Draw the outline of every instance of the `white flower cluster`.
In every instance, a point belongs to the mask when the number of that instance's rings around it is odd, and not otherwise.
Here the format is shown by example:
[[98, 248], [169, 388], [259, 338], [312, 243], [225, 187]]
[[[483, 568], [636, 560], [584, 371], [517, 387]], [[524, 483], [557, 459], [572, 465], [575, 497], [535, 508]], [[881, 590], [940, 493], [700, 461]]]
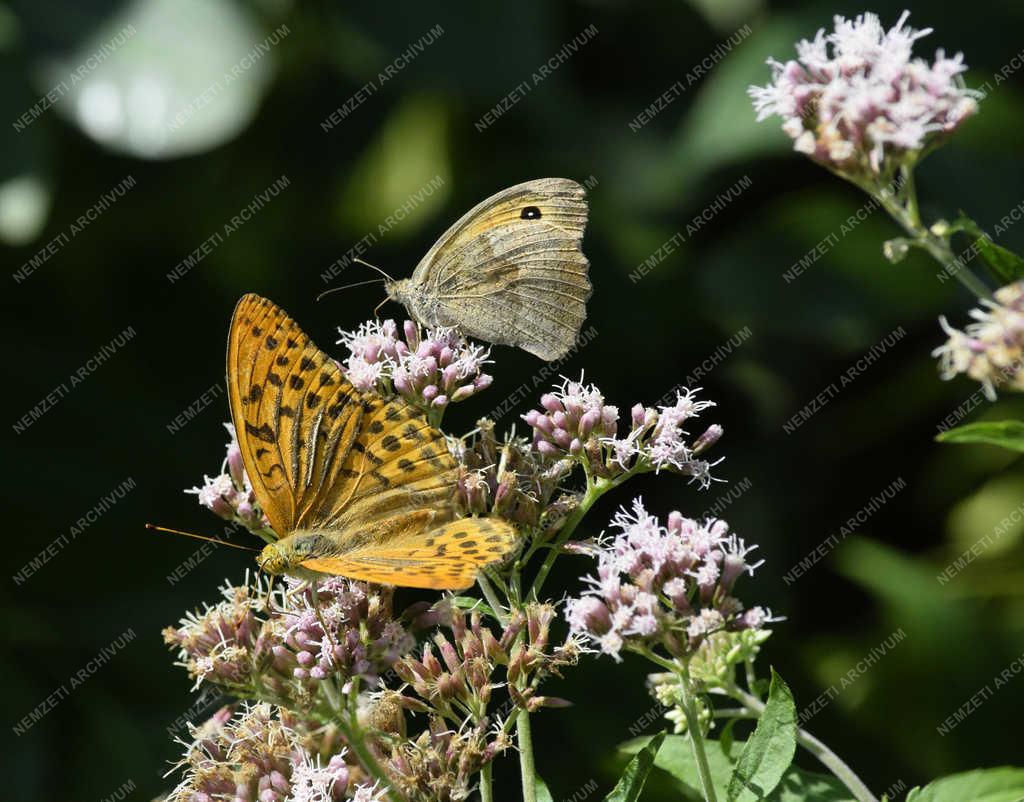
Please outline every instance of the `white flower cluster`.
[[783, 130], [794, 140], [794, 149], [838, 171], [848, 173], [864, 168], [876, 175], [886, 172], [888, 159], [918, 153], [952, 131], [977, 111], [977, 93], [964, 87], [961, 74], [966, 68], [959, 53], [950, 58], [940, 48], [933, 63], [912, 56], [913, 42], [931, 33], [931, 29], [917, 30], [904, 26], [910, 13], [905, 11], [894, 26], [886, 32], [876, 14], [864, 13], [851, 21], [836, 15], [834, 32], [818, 31], [813, 41], [803, 40], [796, 44], [797, 58], [783, 63], [769, 58], [773, 80], [767, 85], [748, 88], [760, 121], [775, 115], [783, 119]]

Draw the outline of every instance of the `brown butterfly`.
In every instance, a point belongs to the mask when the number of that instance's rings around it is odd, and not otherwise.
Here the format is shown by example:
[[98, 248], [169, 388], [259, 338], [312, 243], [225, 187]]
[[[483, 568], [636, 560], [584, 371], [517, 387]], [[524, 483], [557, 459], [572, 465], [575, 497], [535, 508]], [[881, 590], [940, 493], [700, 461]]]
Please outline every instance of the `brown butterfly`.
[[547, 178], [522, 183], [499, 192], [471, 209], [444, 233], [418, 264], [411, 278], [384, 283], [390, 298], [404, 305], [414, 319], [426, 326], [455, 326], [479, 340], [519, 347], [549, 362], [564, 355], [576, 341], [586, 314], [586, 304], [592, 293], [587, 260], [580, 248], [588, 212], [584, 187], [569, 179]]
[[264, 548], [257, 560], [262, 570], [308, 578], [321, 574], [341, 575], [366, 581], [422, 588], [455, 589], [471, 586], [479, 567], [503, 559], [516, 545], [516, 532], [508, 522], [495, 518], [457, 518], [454, 505], [458, 467], [440, 431], [428, 423], [425, 413], [405, 401], [357, 391], [327, 354], [320, 350], [286, 313], [270, 301], [250, 293], [241, 299], [235, 309], [229, 337], [227, 367], [230, 406], [244, 465], [257, 499], [280, 539]]

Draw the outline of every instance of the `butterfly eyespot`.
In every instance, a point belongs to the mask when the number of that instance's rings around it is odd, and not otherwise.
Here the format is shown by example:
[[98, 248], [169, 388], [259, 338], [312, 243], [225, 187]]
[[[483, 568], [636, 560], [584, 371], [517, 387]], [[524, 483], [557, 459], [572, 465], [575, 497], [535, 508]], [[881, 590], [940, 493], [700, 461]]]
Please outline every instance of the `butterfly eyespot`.
[[542, 215], [540, 209], [535, 206], [528, 206], [523, 208], [520, 215], [521, 219], [540, 219]]

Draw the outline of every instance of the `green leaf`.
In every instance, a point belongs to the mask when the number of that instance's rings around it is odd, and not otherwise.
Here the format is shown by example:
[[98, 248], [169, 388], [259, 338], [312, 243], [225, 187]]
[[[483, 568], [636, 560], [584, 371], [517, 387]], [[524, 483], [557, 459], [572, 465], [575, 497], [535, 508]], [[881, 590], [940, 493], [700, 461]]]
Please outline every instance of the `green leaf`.
[[732, 754], [735, 739], [732, 731], [736, 723], [737, 719], [730, 719], [724, 727], [719, 738], [719, 743], [722, 753], [728, 757]]
[[978, 252], [989, 266], [996, 277], [1004, 284], [1024, 278], [1024, 259], [1003, 246], [997, 244], [972, 220], [962, 214], [953, 224], [955, 230], [961, 230], [973, 239], [972, 248]]
[[450, 599], [450, 603], [457, 608], [467, 610], [477, 610], [490, 617], [495, 620], [499, 620], [492, 609], [486, 602], [478, 598], [469, 596], [455, 596]]
[[[853, 802], [849, 792], [841, 782], [830, 775], [808, 772], [792, 764], [766, 802]], [[673, 777], [679, 784], [681, 796], [685, 799], [700, 802], [704, 800], [699, 776], [688, 737], [681, 735], [668, 735], [655, 757], [655, 767]], [[734, 740], [730, 749], [726, 749], [726, 741], [709, 739], [705, 743], [716, 796], [721, 800], [725, 799], [735, 757], [742, 751], [745, 741]], [[632, 754], [639, 752], [649, 739], [641, 737], [620, 745], [619, 750]]]
[[996, 243], [987, 237], [982, 237], [975, 241], [985, 260], [991, 267], [994, 273], [1005, 283], [1009, 283], [1024, 278], [1024, 259], [1008, 249]]
[[[680, 735], [669, 735], [665, 739], [655, 758], [655, 766], [671, 775], [683, 786], [683, 793], [690, 799], [704, 800], [700, 778], [688, 736]], [[732, 750], [726, 751], [723, 743], [708, 739], [705, 743], [712, 781], [718, 795], [722, 797], [733, 768]], [[642, 737], [625, 742], [619, 746], [620, 751], [632, 754], [637, 754], [650, 739]]]
[[551, 793], [543, 779], [539, 775], [535, 775], [535, 796], [536, 802], [553, 802], [553, 798]]
[[766, 802], [854, 802], [848, 789], [837, 779], [830, 775], [802, 771], [794, 766], [790, 767]]
[[748, 802], [765, 799], [776, 787], [792, 762], [796, 747], [797, 732], [795, 704], [791, 693], [784, 681], [773, 670], [768, 701], [755, 729], [740, 755], [730, 780], [727, 792], [728, 802]]
[[1013, 451], [1024, 452], [1024, 421], [1006, 421], [976, 422], [942, 432], [935, 439], [940, 442], [957, 443], [982, 443], [1000, 446]]
[[922, 788], [914, 788], [908, 794], [906, 802], [991, 802], [1020, 802], [1024, 797], [1024, 768], [1000, 767], [966, 772], [939, 779]]
[[614, 788], [605, 798], [606, 802], [636, 802], [641, 793], [649, 773], [655, 762], [655, 758], [666, 736], [663, 732], [654, 736], [635, 756], [626, 767], [621, 778]]

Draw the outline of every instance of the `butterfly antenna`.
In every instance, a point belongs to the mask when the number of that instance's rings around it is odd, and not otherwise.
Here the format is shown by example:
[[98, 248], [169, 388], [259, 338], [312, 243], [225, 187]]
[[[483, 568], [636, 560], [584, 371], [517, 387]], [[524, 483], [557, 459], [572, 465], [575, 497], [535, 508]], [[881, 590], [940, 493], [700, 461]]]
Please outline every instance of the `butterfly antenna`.
[[258, 552], [260, 549], [253, 548], [212, 537], [186, 532], [179, 530], [163, 527], [147, 523], [145, 527], [150, 530], [175, 534], [202, 540], [212, 542], [217, 544], [239, 549]]
[[394, 281], [394, 278], [380, 268], [356, 256], [352, 261], [371, 268], [379, 273], [388, 281]]
[[372, 279], [363, 281], [347, 284], [340, 287], [332, 288], [321, 293], [316, 297], [316, 301], [318, 302], [327, 295], [347, 289], [377, 283], [383, 283], [386, 279]]

